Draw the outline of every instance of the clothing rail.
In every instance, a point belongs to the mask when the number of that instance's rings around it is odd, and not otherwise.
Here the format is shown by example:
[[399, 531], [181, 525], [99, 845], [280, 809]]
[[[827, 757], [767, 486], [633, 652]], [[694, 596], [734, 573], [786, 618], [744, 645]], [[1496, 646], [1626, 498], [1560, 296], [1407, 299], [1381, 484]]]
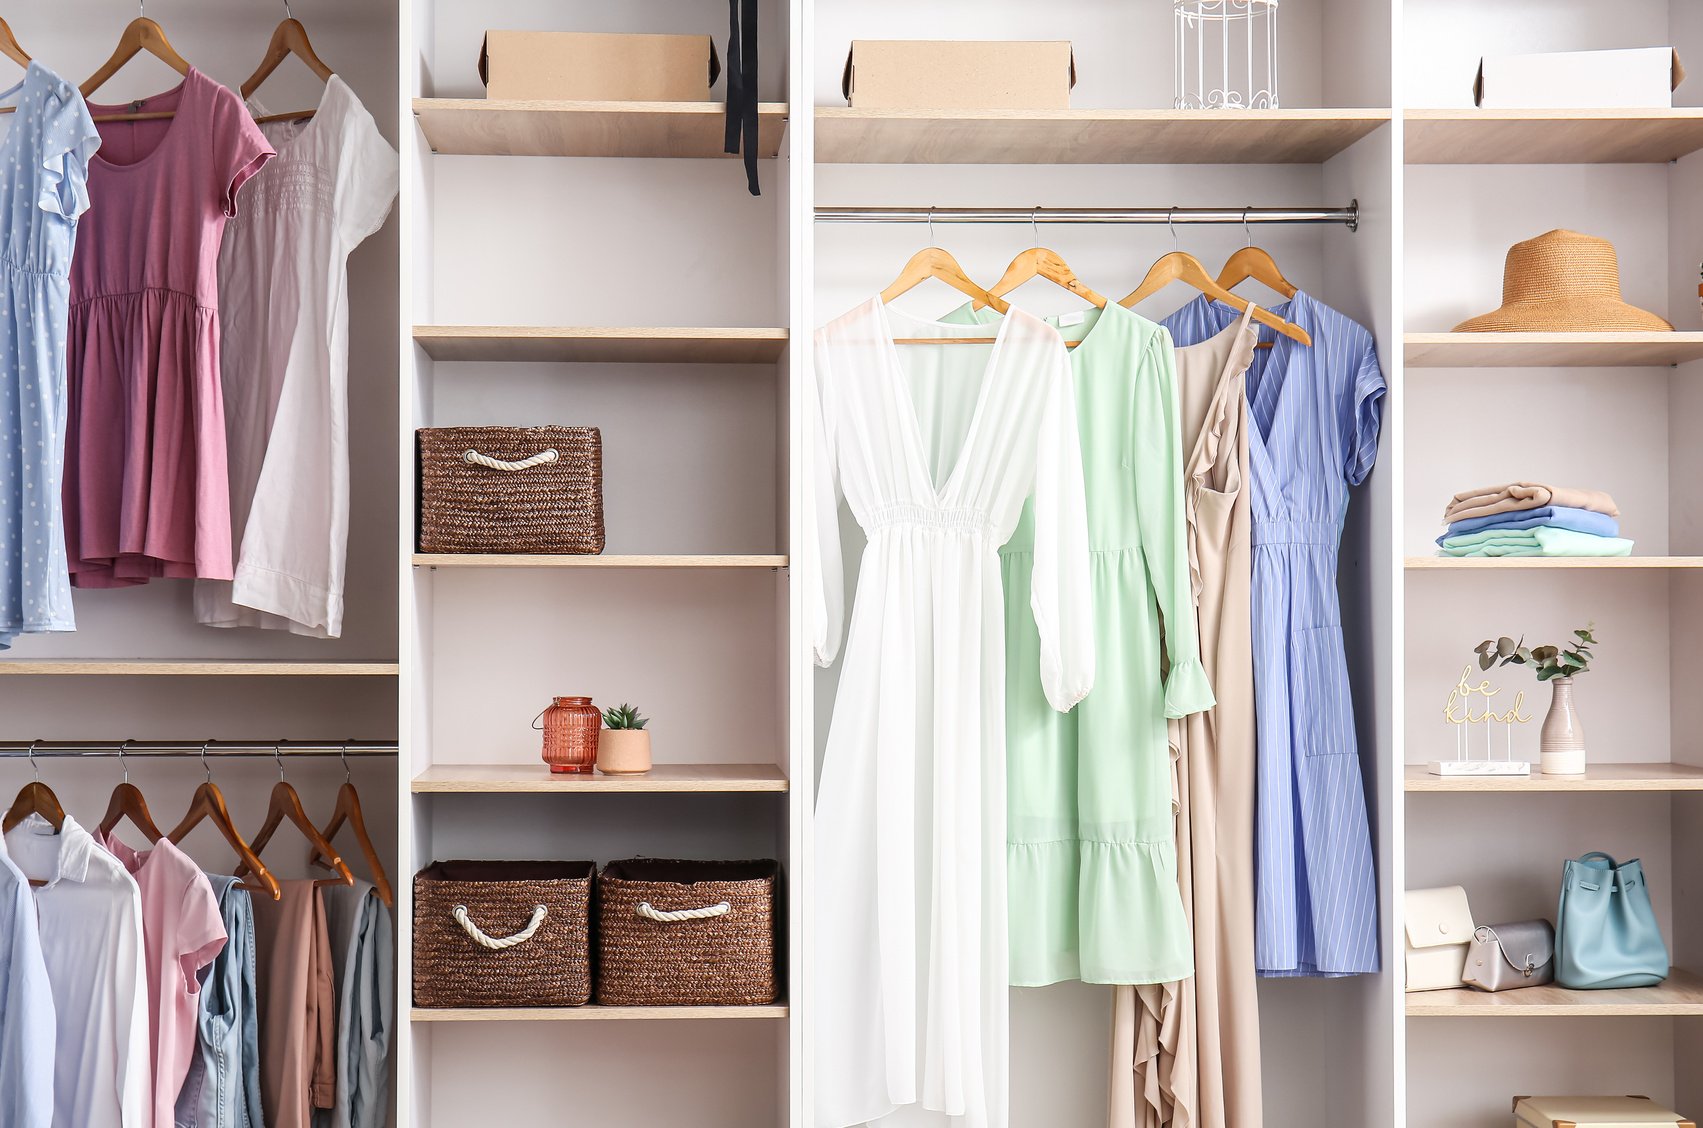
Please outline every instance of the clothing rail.
[[1346, 207], [1283, 208], [1275, 207], [1219, 208], [1043, 208], [818, 207], [815, 212], [815, 221], [834, 223], [904, 223], [1109, 224], [1219, 224], [1232, 225], [1273, 224], [1296, 225], [1341, 224], [1356, 232], [1358, 224], [1358, 200], [1352, 200]]
[[362, 741], [291, 741], [265, 742], [231, 741], [186, 742], [176, 741], [0, 741], [0, 759], [110, 757], [171, 757], [198, 758], [204, 754], [209, 757], [337, 757], [346, 755], [352, 757], [395, 756], [399, 752], [396, 742]]

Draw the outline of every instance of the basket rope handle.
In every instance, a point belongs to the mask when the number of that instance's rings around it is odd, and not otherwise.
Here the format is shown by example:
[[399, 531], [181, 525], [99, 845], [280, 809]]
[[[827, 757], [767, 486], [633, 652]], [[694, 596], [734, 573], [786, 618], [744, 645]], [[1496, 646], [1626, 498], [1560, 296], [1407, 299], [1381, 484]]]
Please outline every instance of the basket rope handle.
[[480, 465], [490, 469], [515, 472], [558, 461], [560, 457], [559, 452], [553, 448], [549, 448], [522, 460], [506, 461], [490, 457], [470, 448], [463, 453], [463, 460], [468, 463]]
[[528, 925], [520, 931], [506, 937], [493, 937], [487, 934], [473, 922], [465, 905], [456, 905], [452, 910], [452, 916], [475, 942], [487, 949], [495, 951], [505, 950], [525, 942], [533, 937], [546, 918], [549, 909], [543, 904], [537, 904]]
[[724, 901], [713, 905], [692, 909], [669, 911], [656, 910], [649, 902], [640, 902], [635, 909], [636, 916], [656, 922], [669, 923], [719, 917], [731, 912], [731, 904]]

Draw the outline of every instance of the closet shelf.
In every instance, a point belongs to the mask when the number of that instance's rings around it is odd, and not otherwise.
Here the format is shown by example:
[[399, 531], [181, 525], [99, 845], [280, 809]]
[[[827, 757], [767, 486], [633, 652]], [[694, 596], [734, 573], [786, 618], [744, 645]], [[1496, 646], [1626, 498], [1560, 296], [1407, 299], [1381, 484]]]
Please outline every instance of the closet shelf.
[[789, 337], [785, 328], [579, 327], [444, 325], [419, 325], [414, 328], [414, 339], [432, 359], [445, 362], [478, 361], [638, 363], [766, 364], [779, 361]]
[[1411, 556], [1406, 558], [1405, 566], [1408, 571], [1572, 570], [1577, 569], [1615, 570], [1690, 569], [1703, 569], [1703, 556], [1634, 556], [1624, 557], [1593, 558], [1581, 557], [1525, 557], [1461, 558], [1430, 556]]
[[1171, 109], [1077, 109], [1038, 111], [917, 111], [819, 107], [816, 111], [816, 159], [817, 163], [972, 164], [1242, 164], [1320, 163], [1341, 152], [1391, 119], [1388, 109], [1179, 110]]
[[1530, 777], [1443, 777], [1429, 774], [1426, 765], [1405, 765], [1404, 790], [1411, 793], [1456, 793], [1650, 792], [1703, 791], [1703, 767], [1676, 763], [1592, 763], [1583, 777], [1546, 776], [1535, 771]]
[[1406, 1012], [1409, 1017], [1607, 1017], [1653, 1015], [1678, 1016], [1703, 1016], [1703, 980], [1688, 971], [1675, 969], [1664, 983], [1654, 987], [1616, 990], [1572, 990], [1552, 985], [1492, 993], [1467, 989], [1414, 993], [1406, 996]]
[[1703, 109], [1656, 109], [1411, 109], [1405, 112], [1405, 160], [1409, 164], [1663, 163], [1703, 149]]
[[527, 764], [478, 765], [434, 765], [412, 779], [411, 788], [415, 794], [568, 793], [633, 794], [643, 793], [743, 793], [786, 792], [789, 783], [781, 769], [773, 764], [659, 764], [643, 775], [578, 775], [552, 774], [542, 762]]
[[120, 660], [78, 659], [52, 659], [48, 660], [0, 660], [0, 675], [71, 676], [285, 676], [308, 677], [396, 677], [400, 671], [397, 663], [246, 660], [223, 661], [217, 660], [138, 659]]
[[607, 1006], [589, 1004], [581, 1007], [540, 1008], [412, 1008], [411, 1017], [414, 1022], [496, 1022], [678, 1020], [724, 1020], [785, 1019], [789, 1011], [785, 1005], [729, 1006]]
[[1581, 333], [1499, 332], [1491, 333], [1407, 333], [1404, 338], [1404, 358], [1410, 368], [1529, 367], [1645, 367], [1668, 366], [1703, 359], [1703, 332], [1600, 332]]
[[493, 554], [415, 554], [412, 559], [415, 567], [450, 568], [552, 568], [605, 569], [643, 568], [782, 568], [789, 564], [786, 555], [515, 555]]
[[[724, 158], [725, 107], [719, 102], [557, 101], [415, 98], [412, 109], [433, 152], [449, 155], [701, 158]], [[785, 103], [761, 103], [759, 109], [759, 157], [777, 157], [787, 118]]]

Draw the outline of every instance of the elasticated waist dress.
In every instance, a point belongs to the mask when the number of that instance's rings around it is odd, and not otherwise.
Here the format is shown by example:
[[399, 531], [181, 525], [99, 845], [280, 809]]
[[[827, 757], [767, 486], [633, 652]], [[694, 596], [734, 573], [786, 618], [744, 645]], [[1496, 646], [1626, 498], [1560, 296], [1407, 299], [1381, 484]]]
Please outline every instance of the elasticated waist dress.
[[219, 367], [216, 263], [225, 221], [235, 214], [238, 190], [274, 153], [236, 95], [193, 68], [176, 88], [123, 106], [89, 105], [93, 115], [173, 110], [171, 118], [98, 123], [102, 146], [90, 162], [91, 208], [80, 224], [72, 268], [68, 350], [70, 387], [64, 488], [66, 540], [73, 585], [84, 587], [125, 587], [159, 577], [231, 579], [233, 569], [224, 419]]

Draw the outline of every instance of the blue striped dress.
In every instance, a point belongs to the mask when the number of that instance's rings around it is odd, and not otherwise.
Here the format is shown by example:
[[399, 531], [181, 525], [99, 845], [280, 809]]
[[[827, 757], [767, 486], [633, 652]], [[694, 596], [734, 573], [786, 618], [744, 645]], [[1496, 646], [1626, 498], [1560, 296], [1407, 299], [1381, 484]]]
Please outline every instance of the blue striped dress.
[[[1336, 587], [1340, 535], [1351, 488], [1367, 478], [1376, 457], [1385, 384], [1370, 332], [1303, 292], [1271, 311], [1309, 331], [1310, 349], [1261, 327], [1261, 339], [1275, 344], [1258, 352], [1249, 372], [1253, 646], [1257, 729], [1256, 966], [1263, 976], [1341, 976], [1379, 970], [1375, 872]], [[1201, 297], [1163, 321], [1180, 347], [1208, 340], [1238, 319], [1238, 311]]]

